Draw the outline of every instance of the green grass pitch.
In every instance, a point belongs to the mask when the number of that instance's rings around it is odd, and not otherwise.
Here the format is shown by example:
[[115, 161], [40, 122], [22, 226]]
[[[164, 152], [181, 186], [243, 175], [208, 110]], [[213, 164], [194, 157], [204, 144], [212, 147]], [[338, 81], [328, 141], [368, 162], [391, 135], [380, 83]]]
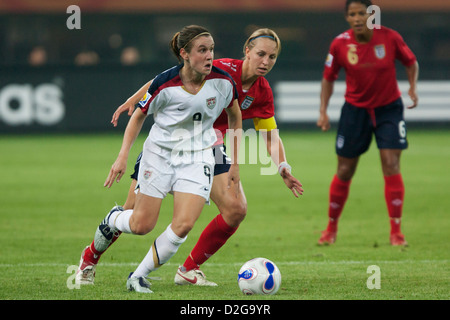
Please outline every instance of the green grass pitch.
[[[183, 263], [204, 227], [218, 213], [215, 205], [206, 206], [195, 227], [177, 253], [169, 262], [151, 275], [160, 279], [152, 280], [154, 295], [144, 295], [128, 292], [125, 285], [128, 274], [135, 269], [148, 250], [153, 240], [171, 221], [172, 197], [168, 196], [164, 202], [156, 229], [146, 236], [123, 235], [103, 256], [97, 268], [96, 285], [78, 288], [73, 285], [74, 266], [78, 264], [81, 251], [92, 239], [96, 227], [115, 203], [123, 204], [129, 185], [129, 176], [146, 135], [141, 133], [130, 155], [127, 175], [110, 189], [103, 188], [103, 183], [121, 145], [122, 135], [70, 135], [0, 136], [0, 219], [0, 300], [11, 300], [272, 300], [448, 300], [450, 296], [450, 179], [449, 162], [450, 158], [449, 131], [429, 131], [414, 129], [409, 132], [410, 148], [402, 154], [402, 171], [406, 189], [402, 229], [409, 243], [407, 248], [392, 247], [389, 243], [389, 222], [384, 197], [384, 186], [378, 153], [374, 141], [369, 151], [362, 157], [351, 187], [350, 196], [341, 218], [337, 242], [333, 246], [322, 247], [315, 245], [327, 222], [328, 188], [336, 167], [334, 148], [334, 132], [323, 133], [318, 131], [281, 132], [293, 173], [304, 185], [305, 194], [296, 200], [277, 175], [259, 175], [264, 163], [241, 165], [241, 178], [248, 201], [248, 215], [237, 232], [218, 253], [202, 267], [209, 279], [220, 284], [214, 288], [175, 286], [173, 280], [177, 267]], [[237, 273], [243, 262], [258, 256], [269, 258], [277, 264], [282, 274], [282, 287], [275, 296], [244, 296], [237, 287]], [[372, 264], [379, 267], [380, 289], [369, 289], [367, 283], [372, 274], [367, 270]]]

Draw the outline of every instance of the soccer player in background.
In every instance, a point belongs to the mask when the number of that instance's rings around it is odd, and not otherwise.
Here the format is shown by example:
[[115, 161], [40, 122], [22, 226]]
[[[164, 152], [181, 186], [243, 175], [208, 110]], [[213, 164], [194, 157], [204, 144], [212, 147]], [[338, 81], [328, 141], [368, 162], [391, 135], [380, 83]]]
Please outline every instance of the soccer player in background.
[[[213, 179], [212, 174], [215, 162], [212, 147], [217, 139], [213, 124], [222, 111], [226, 110], [230, 127], [236, 131], [234, 159], [227, 176], [227, 185], [234, 194], [238, 194], [240, 182], [238, 162], [239, 132], [242, 128], [242, 119], [237, 100], [237, 92], [234, 81], [229, 74], [213, 66], [214, 48], [214, 41], [211, 35], [205, 28], [193, 25], [185, 27], [172, 38], [171, 47], [174, 54], [181, 63], [155, 77], [140, 104], [131, 117], [126, 128], [121, 149], [104, 184], [109, 187], [124, 174], [130, 149], [141, 129], [147, 114], [154, 114], [154, 123], [144, 144], [139, 173], [139, 189], [133, 209], [123, 210], [114, 207], [102, 222], [96, 232], [93, 244], [96, 249], [87, 248], [83, 251], [99, 250], [104, 251], [109, 245], [109, 240], [120, 232], [142, 235], [149, 233], [155, 227], [163, 200], [169, 192], [173, 194], [174, 205], [172, 222], [161, 235], [157, 237], [141, 263], [134, 272], [130, 274], [127, 283], [128, 290], [152, 294], [149, 283], [146, 278], [150, 272], [156, 270], [174, 255], [193, 227], [210, 195]], [[76, 279], [79, 284], [89, 280], [86, 276], [94, 276], [95, 266], [85, 264], [83, 252]]]
[[366, 24], [370, 15], [366, 10], [373, 4], [368, 0], [347, 0], [345, 10], [350, 29], [333, 39], [325, 64], [320, 97], [320, 114], [316, 125], [324, 131], [328, 130], [330, 126], [327, 109], [340, 68], [344, 68], [346, 75], [346, 85], [345, 102], [342, 108], [336, 137], [337, 171], [332, 180], [329, 192], [328, 225], [317, 242], [322, 245], [335, 243], [336, 239], [339, 219], [349, 194], [350, 184], [357, 167], [359, 157], [368, 150], [374, 133], [379, 151], [385, 184], [385, 199], [390, 220], [390, 244], [395, 245], [408, 245], [401, 231], [401, 223], [404, 194], [404, 185], [400, 169], [400, 157], [402, 152], [408, 145], [404, 115], [404, 107], [396, 78], [395, 60], [399, 60], [405, 67], [410, 87], [408, 93], [413, 103], [409, 108], [416, 108], [418, 101], [416, 89], [419, 67], [415, 56], [399, 34], [393, 30], [376, 24], [372, 29]]
[[[285, 184], [292, 192], [297, 197], [303, 193], [302, 185], [291, 173], [291, 168], [288, 163], [282, 141], [278, 134], [274, 111], [274, 100], [271, 88], [264, 76], [268, 74], [275, 64], [281, 49], [280, 39], [274, 31], [266, 28], [256, 30], [246, 41], [243, 50], [245, 56], [244, 60], [236, 59], [219, 59], [214, 61], [215, 66], [228, 72], [235, 81], [239, 96], [239, 103], [243, 119], [253, 119], [256, 130], [262, 130], [268, 151], [278, 168], [279, 173]], [[216, 162], [214, 169], [214, 178], [210, 197], [218, 208], [219, 213], [203, 231], [197, 243], [184, 263], [177, 271], [174, 282], [179, 285], [190, 284], [202, 286], [216, 286], [214, 282], [207, 280], [199, 267], [224, 245], [229, 238], [235, 233], [240, 224], [244, 220], [247, 210], [247, 202], [241, 184], [240, 191], [237, 197], [227, 185], [227, 173], [230, 167], [230, 162], [225, 152], [223, 138], [228, 128], [227, 115], [222, 113], [214, 124], [218, 137], [214, 150]], [[86, 284], [94, 281], [93, 269], [104, 251], [97, 250], [94, 241], [89, 248], [85, 250], [82, 259], [83, 266], [89, 266], [86, 270]], [[116, 126], [120, 114], [126, 111], [131, 115], [137, 102], [141, 99], [151, 82], [145, 85], [116, 110], [113, 116], [112, 123]], [[135, 191], [139, 169], [140, 154], [135, 165], [135, 172], [131, 175], [132, 181], [124, 208], [133, 208], [135, 201]], [[118, 237], [114, 236], [107, 242], [111, 244]]]

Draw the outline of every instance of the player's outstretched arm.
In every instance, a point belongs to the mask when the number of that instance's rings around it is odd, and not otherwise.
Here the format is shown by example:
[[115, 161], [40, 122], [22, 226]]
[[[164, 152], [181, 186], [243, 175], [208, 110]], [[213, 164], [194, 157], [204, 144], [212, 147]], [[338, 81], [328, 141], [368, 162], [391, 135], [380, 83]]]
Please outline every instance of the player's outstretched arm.
[[127, 101], [117, 108], [112, 117], [111, 123], [112, 123], [115, 128], [118, 124], [118, 120], [120, 116], [123, 112], [128, 111], [128, 115], [131, 116], [133, 113], [135, 106], [144, 96], [148, 90], [153, 80], [151, 80], [143, 86], [134, 94], [129, 98], [128, 97]]
[[272, 159], [277, 166], [278, 167], [278, 171], [283, 180], [286, 185], [292, 192], [295, 197], [303, 194], [303, 190], [302, 185], [298, 179], [294, 177], [291, 173], [291, 166], [287, 163], [285, 151], [283, 143], [278, 133], [278, 129], [273, 129], [273, 130], [264, 132], [263, 130], [262, 134], [265, 140], [267, 149]]
[[137, 108], [131, 117], [126, 128], [120, 152], [116, 160], [112, 166], [105, 182], [104, 187], [110, 188], [115, 181], [119, 182], [126, 170], [127, 162], [130, 150], [141, 129], [143, 124], [146, 117], [146, 114], [143, 113], [140, 108]]

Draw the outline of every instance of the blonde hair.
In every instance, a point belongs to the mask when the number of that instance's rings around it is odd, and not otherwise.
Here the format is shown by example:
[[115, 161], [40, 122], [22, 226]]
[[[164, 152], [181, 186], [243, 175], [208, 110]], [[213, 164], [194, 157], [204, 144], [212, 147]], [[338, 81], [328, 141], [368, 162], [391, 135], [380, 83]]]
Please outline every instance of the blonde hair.
[[278, 56], [281, 52], [281, 42], [276, 32], [271, 29], [267, 28], [260, 28], [253, 32], [249, 38], [248, 38], [244, 44], [243, 48], [244, 58], [246, 53], [246, 48], [252, 49], [255, 45], [254, 40], [258, 39], [259, 38], [267, 38], [271, 39], [276, 42], [277, 47], [278, 51], [277, 54]]

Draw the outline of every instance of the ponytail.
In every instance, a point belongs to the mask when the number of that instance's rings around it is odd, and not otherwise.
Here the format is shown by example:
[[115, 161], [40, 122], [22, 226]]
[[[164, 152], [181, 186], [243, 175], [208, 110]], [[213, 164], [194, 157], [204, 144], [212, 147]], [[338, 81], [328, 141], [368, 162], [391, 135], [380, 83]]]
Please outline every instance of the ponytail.
[[176, 32], [178, 33], [175, 33], [171, 41], [170, 46], [171, 49], [176, 58], [180, 61], [180, 49], [177, 44], [178, 43], [178, 39], [180, 34], [180, 32]]

